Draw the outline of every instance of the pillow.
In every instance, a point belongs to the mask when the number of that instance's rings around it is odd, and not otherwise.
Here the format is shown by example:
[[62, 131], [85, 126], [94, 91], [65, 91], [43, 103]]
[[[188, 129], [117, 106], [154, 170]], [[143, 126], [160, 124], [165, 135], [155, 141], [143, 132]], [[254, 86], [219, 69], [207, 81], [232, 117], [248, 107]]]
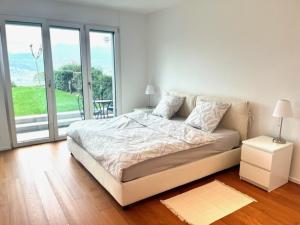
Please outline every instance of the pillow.
[[182, 105], [176, 114], [177, 115], [180, 117], [185, 118], [187, 118], [194, 108], [196, 104], [197, 95], [192, 94], [183, 92], [173, 91], [169, 91], [168, 90], [167, 95], [170, 95], [184, 97], [184, 101]]
[[154, 110], [152, 114], [158, 116], [169, 119], [170, 118], [178, 111], [183, 103], [184, 99], [184, 97], [182, 97], [171, 95], [167, 95], [162, 98]]
[[202, 130], [208, 132], [213, 132], [216, 128], [220, 122], [222, 118], [230, 106], [230, 104], [217, 102], [213, 101], [199, 101], [185, 122], [186, 123], [194, 127]]

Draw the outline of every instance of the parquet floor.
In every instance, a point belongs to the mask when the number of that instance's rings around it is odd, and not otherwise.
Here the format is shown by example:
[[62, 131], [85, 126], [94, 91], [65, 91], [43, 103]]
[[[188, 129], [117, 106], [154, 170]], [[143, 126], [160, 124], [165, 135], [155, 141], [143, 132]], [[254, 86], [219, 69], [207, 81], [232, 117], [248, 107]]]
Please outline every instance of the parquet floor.
[[271, 193], [266, 192], [239, 179], [237, 168], [227, 170], [156, 196], [122, 209], [104, 189], [97, 182], [67, 151], [66, 142], [59, 142], [28, 147], [0, 153], [0, 225], [42, 225], [46, 224], [71, 225], [145, 225], [183, 225], [181, 221], [160, 203], [159, 199], [165, 199], [217, 179], [256, 199], [257, 201], [214, 223], [216, 225], [238, 225], [242, 224], [265, 225], [300, 225], [300, 186], [293, 183], [289, 183]]

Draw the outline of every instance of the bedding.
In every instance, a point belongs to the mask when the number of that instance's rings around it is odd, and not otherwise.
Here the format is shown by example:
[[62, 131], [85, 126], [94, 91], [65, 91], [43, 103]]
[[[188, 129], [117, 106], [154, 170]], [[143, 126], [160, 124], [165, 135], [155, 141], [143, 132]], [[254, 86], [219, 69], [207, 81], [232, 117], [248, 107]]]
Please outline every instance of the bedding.
[[212, 96], [202, 95], [198, 95], [196, 98], [195, 105], [197, 105], [199, 101], [214, 101], [226, 103], [230, 104], [230, 107], [225, 114], [219, 125], [220, 127], [224, 127], [228, 129], [238, 130], [240, 133], [242, 141], [247, 139], [248, 131], [248, 126], [250, 121], [251, 115], [250, 105], [249, 102], [238, 98], [224, 97]]
[[134, 112], [110, 119], [104, 120], [90, 120], [75, 122], [68, 127], [67, 135], [72, 138], [75, 142], [83, 148], [93, 157], [112, 175], [121, 182], [124, 169], [147, 160], [178, 152], [206, 145], [215, 142], [216, 138], [211, 134], [194, 128], [179, 121], [169, 120], [149, 114]]
[[184, 97], [184, 101], [182, 105], [176, 114], [176, 116], [184, 118], [187, 118], [190, 114], [194, 108], [195, 107], [197, 95], [196, 95], [189, 93], [180, 92], [174, 91], [169, 91], [165, 94], [169, 95], [173, 95], [177, 96]]
[[183, 103], [185, 98], [180, 96], [169, 95], [165, 95], [160, 101], [156, 107], [153, 111], [153, 115], [154, 115], [169, 119], [170, 118], [179, 110]]
[[[230, 150], [240, 145], [240, 136], [238, 131], [231, 130], [223, 128], [217, 128], [213, 134], [212, 134], [216, 141], [212, 143], [202, 146], [195, 148], [189, 149], [159, 157], [151, 159], [138, 163], [123, 170], [122, 177], [122, 182], [126, 182], [155, 173], [188, 163], [192, 162], [208, 157]], [[184, 122], [184, 118], [174, 118], [178, 121]]]
[[213, 132], [216, 128], [220, 122], [226, 112], [230, 106], [230, 104], [213, 101], [205, 101], [201, 100], [203, 101], [198, 101], [196, 106], [188, 117], [186, 121], [186, 123], [194, 127], [202, 130], [208, 132]]

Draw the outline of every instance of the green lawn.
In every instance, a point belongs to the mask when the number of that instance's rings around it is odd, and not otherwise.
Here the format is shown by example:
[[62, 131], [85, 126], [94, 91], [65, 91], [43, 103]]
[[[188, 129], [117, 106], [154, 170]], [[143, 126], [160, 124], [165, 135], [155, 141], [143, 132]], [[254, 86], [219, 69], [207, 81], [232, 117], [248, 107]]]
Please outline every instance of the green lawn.
[[[16, 116], [34, 115], [39, 114], [43, 114], [47, 113], [46, 96], [45, 92], [45, 88], [41, 87], [14, 87], [12, 90], [15, 115]], [[55, 93], [56, 95], [57, 112], [62, 112], [73, 111], [78, 110], [78, 99], [77, 95], [64, 92], [57, 89]]]

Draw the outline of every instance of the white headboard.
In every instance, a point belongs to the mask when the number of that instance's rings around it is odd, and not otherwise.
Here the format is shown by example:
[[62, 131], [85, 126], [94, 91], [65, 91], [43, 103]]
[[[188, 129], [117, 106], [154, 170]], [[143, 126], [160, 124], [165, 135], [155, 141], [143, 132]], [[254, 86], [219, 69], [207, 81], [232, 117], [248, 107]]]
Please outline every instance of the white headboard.
[[197, 101], [204, 100], [215, 101], [227, 103], [231, 104], [231, 106], [226, 113], [220, 123], [218, 127], [223, 127], [229, 129], [237, 130], [240, 134], [242, 140], [248, 139], [247, 138], [250, 113], [250, 106], [248, 101], [243, 100], [236, 98], [224, 97], [212, 96], [202, 95], [198, 95], [180, 92], [173, 91], [169, 91], [168, 94], [186, 97], [184, 103], [180, 109], [177, 114], [182, 117], [187, 117], [197, 104]]

